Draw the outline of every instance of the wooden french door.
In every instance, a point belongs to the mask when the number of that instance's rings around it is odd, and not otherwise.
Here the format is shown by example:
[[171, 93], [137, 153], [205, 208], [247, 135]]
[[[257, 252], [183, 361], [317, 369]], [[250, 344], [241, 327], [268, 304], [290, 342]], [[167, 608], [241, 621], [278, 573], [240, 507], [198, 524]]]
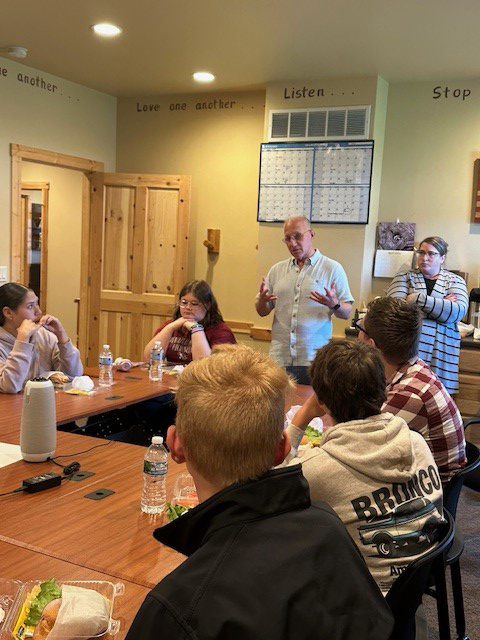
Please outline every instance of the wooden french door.
[[172, 312], [179, 293], [186, 280], [190, 200], [190, 176], [128, 174], [117, 174], [94, 172], [87, 176], [88, 184], [89, 210], [85, 217], [89, 226], [83, 229], [83, 237], [88, 243], [88, 256], [83, 257], [89, 274], [80, 296], [88, 302], [80, 308], [80, 346], [86, 346], [86, 365], [93, 366], [97, 364], [101, 344], [108, 343], [115, 357], [120, 356], [141, 361], [145, 344], [149, 341], [154, 331]]

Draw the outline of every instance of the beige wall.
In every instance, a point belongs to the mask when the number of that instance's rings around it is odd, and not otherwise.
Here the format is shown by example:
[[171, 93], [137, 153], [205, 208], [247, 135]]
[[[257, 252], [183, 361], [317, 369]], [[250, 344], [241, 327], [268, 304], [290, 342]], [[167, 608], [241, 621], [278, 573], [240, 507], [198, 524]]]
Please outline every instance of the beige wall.
[[[315, 225], [318, 248], [345, 266], [357, 304], [386, 288], [389, 280], [371, 279], [377, 220], [411, 220], [417, 222], [417, 239], [432, 234], [443, 235], [450, 244], [449, 267], [465, 269], [470, 273], [470, 286], [477, 286], [480, 275], [479, 248], [480, 225], [471, 223], [473, 160], [480, 155], [480, 81], [465, 83], [447, 82], [399, 83], [388, 86], [381, 78], [322, 79], [271, 84], [266, 90], [240, 93], [120, 99], [116, 115], [114, 98], [28, 69], [8, 60], [8, 78], [0, 78], [0, 184], [0, 211], [4, 232], [0, 240], [0, 264], [8, 264], [10, 247], [9, 226], [10, 141], [103, 160], [108, 171], [115, 167], [115, 121], [117, 116], [117, 171], [175, 173], [193, 175], [188, 277], [205, 278], [212, 284], [226, 318], [269, 327], [270, 319], [257, 318], [252, 304], [261, 277], [274, 262], [288, 255], [281, 241], [281, 224], [258, 224], [256, 220], [258, 188], [259, 146], [266, 136], [269, 109], [364, 104], [372, 104], [371, 136], [375, 139], [373, 179], [369, 225]], [[58, 94], [19, 82], [16, 74], [30, 72], [58, 84]], [[209, 257], [203, 243], [208, 227], [221, 228], [221, 246], [218, 258]], [[324, 88], [323, 96], [295, 99], [288, 97], [293, 89], [305, 87]], [[433, 88], [450, 86], [450, 96], [434, 99]], [[454, 88], [471, 91], [465, 99], [453, 97]], [[342, 333], [345, 323], [337, 322], [334, 333]]]
[[372, 136], [375, 141], [374, 160], [372, 171], [372, 182], [369, 223], [365, 230], [364, 247], [362, 265], [360, 289], [360, 296], [357, 301], [357, 308], [364, 308], [366, 303], [371, 297], [374, 258], [376, 246], [376, 229], [379, 218], [379, 206], [381, 187], [381, 181], [384, 153], [385, 132], [386, 124], [389, 86], [387, 82], [379, 77], [377, 84], [375, 114], [372, 130]]
[[[270, 326], [271, 318], [262, 319], [256, 315], [253, 303], [261, 278], [273, 263], [289, 256], [281, 240], [282, 224], [259, 224], [256, 219], [258, 191], [260, 142], [267, 141], [268, 110], [274, 108], [294, 108], [372, 104], [371, 129], [376, 138], [374, 168], [376, 183], [372, 199], [367, 248], [371, 254], [377, 215], [387, 88], [385, 81], [375, 78], [323, 79], [273, 84], [267, 87], [266, 100], [263, 92], [216, 95], [170, 96], [118, 100], [117, 170], [131, 172], [180, 173], [192, 175], [192, 206], [188, 277], [205, 278], [211, 283], [226, 319], [253, 323], [257, 326]], [[353, 225], [315, 225], [319, 249], [343, 264], [349, 277], [353, 295], [357, 299], [368, 296], [371, 282], [371, 269], [364, 274], [362, 270], [368, 227]], [[221, 228], [221, 249], [218, 259], [209, 259], [203, 244], [208, 226]], [[285, 96], [294, 89], [305, 86], [323, 89], [323, 95], [310, 98], [292, 99]], [[219, 108], [219, 100], [236, 102], [234, 108]], [[346, 323], [339, 320], [334, 332], [341, 334]], [[185, 105], [181, 111], [170, 110], [176, 105]], [[208, 109], [197, 109], [198, 105], [206, 105]], [[377, 122], [375, 116], [377, 108], [380, 114]]]
[[[256, 280], [257, 209], [259, 153], [263, 132], [264, 110], [264, 92], [249, 92], [237, 94], [213, 94], [189, 96], [167, 96], [137, 100], [119, 99], [118, 112], [117, 171], [133, 172], [187, 174], [192, 176], [192, 194], [188, 278], [204, 278], [211, 284], [225, 319], [254, 322], [255, 314], [253, 303], [257, 287]], [[203, 244], [208, 227], [221, 229], [220, 252], [218, 257], [209, 257]], [[157, 111], [137, 111], [144, 105], [158, 105]], [[184, 111], [170, 111], [170, 105], [186, 104]], [[220, 108], [220, 100], [225, 104], [236, 103], [228, 108]], [[197, 105], [204, 105], [207, 109], [197, 109]]]
[[[370, 134], [375, 140], [372, 193], [370, 207], [369, 225], [313, 224], [316, 235], [316, 246], [326, 255], [342, 264], [347, 274], [351, 290], [356, 302], [354, 306], [359, 306], [362, 300], [368, 296], [371, 284], [371, 269], [365, 261], [365, 256], [372, 253], [372, 237], [374, 238], [378, 212], [385, 115], [388, 87], [387, 83], [380, 78], [372, 77], [359, 78], [305, 80], [271, 84], [267, 87], [265, 125], [265, 140], [268, 132], [268, 111], [272, 109], [306, 108], [333, 106], [371, 105]], [[261, 223], [259, 227], [259, 248], [257, 266], [257, 282], [274, 262], [284, 259], [290, 255], [281, 241], [284, 226], [279, 223], [275, 224]], [[324, 95], [308, 98], [292, 99], [287, 97], [293, 88], [302, 90], [304, 86], [308, 88], [323, 89]], [[334, 319], [334, 335], [342, 335], [345, 327], [351, 322]], [[268, 317], [256, 319], [256, 325], [270, 327], [272, 318]]]
[[77, 305], [72, 301], [80, 296], [80, 279], [82, 196], [82, 180], [83, 176], [82, 172], [25, 162], [22, 165], [22, 179], [31, 182], [48, 182], [50, 186], [49, 193], [48, 232], [47, 302], [43, 311], [59, 317], [72, 341], [75, 342], [77, 329]]
[[[471, 223], [473, 167], [474, 158], [480, 157], [480, 81], [453, 81], [391, 84], [389, 90], [388, 110], [379, 217], [380, 221], [411, 221], [417, 223], [416, 240], [431, 235], [441, 235], [450, 245], [447, 267], [469, 271], [469, 288], [479, 286], [480, 264], [480, 224]], [[382, 293], [390, 280], [375, 278], [373, 293]], [[434, 98], [434, 89], [438, 86], [451, 88], [448, 97]], [[453, 89], [470, 90], [470, 95], [464, 100], [453, 96]]]
[[[0, 239], [0, 265], [10, 265], [10, 144], [15, 143], [103, 161], [107, 170], [115, 170], [116, 98], [30, 68], [10, 60], [2, 59], [2, 67], [7, 70], [7, 76], [0, 75], [0, 186], [0, 221], [2, 232]], [[34, 86], [23, 81], [25, 75], [34, 80]]]

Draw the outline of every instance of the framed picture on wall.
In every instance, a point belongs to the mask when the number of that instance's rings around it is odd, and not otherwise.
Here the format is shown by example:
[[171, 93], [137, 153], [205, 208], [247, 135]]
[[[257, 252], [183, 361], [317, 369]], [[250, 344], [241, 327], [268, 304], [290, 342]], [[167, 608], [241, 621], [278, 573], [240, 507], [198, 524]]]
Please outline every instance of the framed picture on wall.
[[368, 224], [374, 141], [343, 141], [284, 143], [265, 143], [261, 144], [259, 190], [257, 220], [261, 222], [282, 222], [292, 215], [303, 215], [314, 223], [357, 224]]
[[474, 163], [473, 195], [472, 203], [472, 216], [473, 222], [480, 223], [480, 159], [476, 159]]

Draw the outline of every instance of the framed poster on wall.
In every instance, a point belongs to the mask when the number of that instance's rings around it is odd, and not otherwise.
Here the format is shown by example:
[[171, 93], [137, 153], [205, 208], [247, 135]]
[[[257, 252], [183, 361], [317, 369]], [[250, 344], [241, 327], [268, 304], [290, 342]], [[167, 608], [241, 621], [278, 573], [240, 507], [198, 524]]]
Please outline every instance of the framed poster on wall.
[[301, 142], [297, 143], [265, 143], [261, 144], [259, 191], [257, 220], [261, 222], [282, 222], [292, 215], [305, 215], [312, 223], [368, 224], [374, 140], [360, 141]]

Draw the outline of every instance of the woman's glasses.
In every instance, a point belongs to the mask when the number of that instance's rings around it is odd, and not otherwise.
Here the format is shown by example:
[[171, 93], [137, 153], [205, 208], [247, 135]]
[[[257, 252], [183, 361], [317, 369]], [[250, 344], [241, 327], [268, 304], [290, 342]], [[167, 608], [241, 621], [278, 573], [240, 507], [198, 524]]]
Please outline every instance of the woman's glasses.
[[179, 305], [180, 303], [180, 306], [185, 308], [188, 307], [195, 309], [201, 306], [202, 303], [198, 302], [194, 302], [188, 301], [184, 299], [181, 299]]
[[428, 257], [432, 259], [433, 258], [436, 256], [440, 255], [439, 252], [430, 251], [418, 250], [416, 252], [417, 256], [422, 257], [428, 256]]

